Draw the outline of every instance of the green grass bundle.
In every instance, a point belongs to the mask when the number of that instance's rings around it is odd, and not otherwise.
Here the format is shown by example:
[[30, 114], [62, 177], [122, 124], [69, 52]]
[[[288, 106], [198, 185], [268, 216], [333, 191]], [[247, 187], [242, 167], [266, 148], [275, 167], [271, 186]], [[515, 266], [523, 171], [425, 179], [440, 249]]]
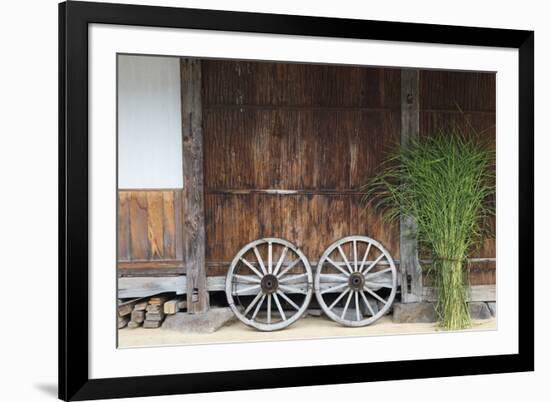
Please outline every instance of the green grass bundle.
[[473, 137], [468, 138], [456, 129], [433, 136], [415, 141], [388, 158], [384, 164], [384, 170], [364, 187], [365, 193], [363, 200], [383, 210], [386, 219], [397, 220], [403, 215], [412, 217], [416, 221], [419, 241], [423, 247], [431, 251], [434, 262], [433, 267], [438, 293], [436, 309], [441, 327], [450, 330], [466, 328], [471, 325], [469, 310], [467, 302], [469, 287], [465, 269], [467, 256], [484, 232], [485, 225], [494, 212], [495, 179], [494, 174], [494, 152]]

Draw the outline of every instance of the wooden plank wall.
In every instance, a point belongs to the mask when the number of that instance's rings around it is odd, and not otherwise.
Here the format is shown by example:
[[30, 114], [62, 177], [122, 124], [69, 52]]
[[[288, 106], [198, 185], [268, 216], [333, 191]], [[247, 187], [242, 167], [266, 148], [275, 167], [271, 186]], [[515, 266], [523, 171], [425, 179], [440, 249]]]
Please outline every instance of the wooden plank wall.
[[[388, 225], [373, 211], [364, 209], [360, 203], [359, 186], [375, 173], [387, 150], [400, 141], [400, 69], [202, 60], [203, 139], [204, 143], [204, 195], [207, 275], [224, 275], [231, 259], [244, 244], [264, 236], [283, 237], [297, 244], [311, 261], [316, 261], [327, 246], [338, 238], [351, 234], [366, 234], [382, 242], [395, 258], [399, 259], [399, 231], [397, 225]], [[184, 273], [181, 237], [183, 214], [180, 190], [131, 190], [119, 192], [119, 274]], [[453, 124], [472, 126], [494, 140], [495, 136], [495, 74], [421, 71], [420, 78], [420, 134]], [[495, 284], [495, 263], [484, 263], [471, 266], [471, 284]], [[473, 257], [495, 257], [495, 242], [487, 239]], [[293, 191], [293, 194], [272, 194], [273, 190]]]
[[184, 273], [182, 262], [182, 207], [181, 190], [120, 190], [118, 194], [118, 262], [119, 274], [131, 273], [136, 274], [150, 274], [160, 270], [166, 273]]
[[[203, 116], [205, 207], [208, 275], [221, 275], [237, 251], [248, 242], [264, 236], [282, 237], [297, 244], [311, 261], [316, 261], [328, 245], [341, 237], [352, 234], [366, 234], [381, 241], [395, 258], [399, 258], [399, 235], [396, 227], [383, 224], [378, 216], [362, 208], [357, 190], [376, 170], [388, 148], [399, 141], [400, 119], [400, 71], [391, 69], [227, 61], [203, 61]], [[268, 194], [273, 189], [295, 194]]]
[[[455, 126], [467, 130], [474, 130], [484, 137], [492, 145], [493, 150], [496, 145], [496, 86], [494, 73], [458, 72], [427, 70], [420, 70], [420, 134], [429, 135], [440, 129], [451, 128]], [[471, 264], [470, 271], [470, 278], [471, 284], [479, 285], [486, 284], [494, 284], [496, 279], [496, 264], [492, 262]], [[496, 257], [496, 244], [494, 239], [488, 239], [470, 256], [475, 257]], [[491, 228], [494, 232], [494, 221]]]

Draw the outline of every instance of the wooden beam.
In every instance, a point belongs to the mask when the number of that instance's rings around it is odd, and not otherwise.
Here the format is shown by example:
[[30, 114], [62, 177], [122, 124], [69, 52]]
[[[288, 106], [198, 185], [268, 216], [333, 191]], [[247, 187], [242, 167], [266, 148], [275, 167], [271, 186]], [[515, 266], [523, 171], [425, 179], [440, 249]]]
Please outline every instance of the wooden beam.
[[[179, 295], [186, 294], [187, 288], [187, 284], [186, 277], [182, 276], [180, 277], [153, 277], [131, 278], [119, 278], [118, 282], [119, 298], [141, 298], [156, 295], [162, 293], [174, 292]], [[483, 301], [487, 302], [496, 301], [496, 285], [471, 285], [468, 301]], [[225, 276], [207, 277], [207, 286], [209, 291], [217, 291], [221, 292], [225, 291]], [[437, 301], [437, 289], [433, 287], [424, 287], [422, 296], [424, 301]], [[337, 283], [328, 283], [323, 284], [323, 288], [332, 286]], [[135, 303], [135, 300], [131, 300], [130, 303]]]
[[[186, 293], [187, 287], [187, 282], [185, 277], [143, 277], [139, 278], [120, 278], [118, 286], [119, 288], [119, 298], [140, 297], [146, 297], [142, 295], [153, 296], [162, 293], [174, 292], [179, 295]], [[209, 291], [216, 291], [225, 292], [226, 276], [207, 277], [207, 287]], [[342, 283], [341, 281], [327, 281], [322, 283], [320, 289], [324, 290]], [[305, 287], [304, 283], [294, 284], [292, 286], [300, 288]], [[391, 283], [388, 279], [382, 279], [376, 282], [383, 283]], [[243, 292], [244, 295], [250, 295], [255, 294], [255, 291]], [[255, 278], [255, 275], [242, 275], [251, 278]], [[289, 274], [289, 278], [295, 276], [300, 276]], [[245, 288], [250, 285], [244, 285]]]
[[[422, 272], [418, 257], [417, 227], [413, 219], [409, 216], [402, 216], [400, 220], [400, 261], [402, 302], [406, 303], [420, 301], [422, 298]], [[417, 139], [419, 134], [419, 70], [415, 69], [401, 69], [401, 147], [407, 147], [411, 141]]]
[[118, 261], [117, 265], [118, 269], [133, 269], [137, 270], [144, 269], [179, 269], [179, 272], [184, 273], [182, 272], [183, 266], [182, 261], [176, 260], [136, 260], [132, 261]]
[[180, 66], [181, 74], [182, 133], [183, 194], [183, 264], [186, 270], [187, 282], [187, 304], [189, 313], [201, 313], [209, 309], [209, 303], [206, 282], [205, 255], [205, 233], [203, 183], [203, 149], [202, 126], [201, 77], [201, 60], [182, 58]]
[[205, 194], [216, 194], [239, 195], [261, 194], [268, 195], [282, 196], [305, 195], [333, 195], [342, 196], [349, 195], [351, 196], [364, 194], [364, 191], [360, 189], [251, 189], [219, 189], [205, 188]]
[[140, 298], [152, 296], [163, 293], [167, 293], [174, 292], [178, 294], [185, 294], [187, 282], [184, 276], [175, 277], [126, 277], [118, 278], [118, 293], [117, 297], [121, 299], [132, 298]]
[[[496, 302], [496, 285], [473, 285], [470, 287], [469, 294], [467, 300], [475, 302]], [[424, 287], [423, 292], [423, 298], [425, 301], [429, 301], [433, 302], [437, 301], [437, 288], [431, 287]]]

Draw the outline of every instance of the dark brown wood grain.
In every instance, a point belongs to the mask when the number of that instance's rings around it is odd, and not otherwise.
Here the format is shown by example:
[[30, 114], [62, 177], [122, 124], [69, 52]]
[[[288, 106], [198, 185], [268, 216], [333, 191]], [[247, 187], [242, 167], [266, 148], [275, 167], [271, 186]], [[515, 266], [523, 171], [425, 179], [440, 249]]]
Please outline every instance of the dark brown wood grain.
[[181, 198], [181, 190], [123, 190], [118, 192], [118, 268], [124, 267], [127, 271], [133, 269], [140, 270], [144, 264], [151, 269], [158, 260], [159, 271], [167, 267], [162, 261], [171, 261], [171, 268], [179, 268], [179, 272], [183, 272], [182, 259], [183, 254], [181, 241], [182, 231], [181, 211], [182, 207]]
[[182, 58], [180, 67], [181, 73], [182, 134], [183, 188], [182, 196], [183, 206], [183, 260], [187, 275], [187, 304], [189, 313], [201, 313], [208, 309], [208, 294], [206, 286], [205, 249], [204, 207], [203, 192], [203, 149], [201, 83], [201, 60]]
[[399, 234], [395, 225], [385, 225], [372, 210], [366, 210], [361, 202], [360, 187], [377, 172], [388, 151], [399, 142], [400, 120], [400, 70], [338, 66], [216, 61], [203, 61], [203, 116], [206, 240], [206, 258], [209, 275], [223, 275], [236, 252], [248, 242], [266, 236], [282, 237], [296, 244], [311, 261], [318, 260], [325, 248], [337, 239], [352, 234], [366, 234], [381, 241], [398, 258]]
[[488, 72], [470, 72], [454, 71], [432, 70], [420, 70], [420, 108], [423, 110], [446, 110], [455, 111], [459, 110], [477, 112], [495, 112], [496, 98], [496, 74]]
[[133, 192], [129, 194], [129, 219], [130, 223], [129, 227], [130, 243], [130, 254], [131, 258], [141, 260], [147, 260], [151, 258], [148, 235], [148, 214], [147, 193], [143, 192]]
[[119, 269], [128, 269], [126, 270], [135, 269], [141, 270], [150, 269], [162, 269], [166, 268], [175, 269], [180, 269], [180, 273], [182, 266], [182, 261], [174, 260], [156, 260], [154, 261], [121, 261], [117, 264]]
[[440, 130], [448, 130], [457, 129], [463, 132], [467, 135], [476, 136], [494, 147], [496, 140], [496, 116], [494, 112], [472, 112], [430, 111], [420, 110], [420, 124], [421, 134], [425, 136], [437, 134]]
[[[386, 154], [398, 140], [399, 130], [399, 113], [388, 111], [327, 111], [321, 112], [304, 110], [292, 111], [244, 109], [219, 109], [204, 112], [204, 134], [206, 161], [204, 168], [206, 190], [227, 189], [285, 189], [308, 190], [345, 190], [356, 189], [375, 173]], [[368, 132], [378, 132], [379, 136], [370, 136]]]
[[118, 248], [117, 253], [117, 257], [118, 261], [130, 260], [130, 232], [129, 227], [130, 223], [129, 208], [129, 194], [126, 192], [119, 192], [118, 197], [117, 214], [118, 212], [118, 225], [117, 232], [118, 236], [117, 243]]
[[[350, 201], [359, 202], [359, 197], [351, 197], [347, 195], [312, 195], [278, 196], [259, 194], [225, 196], [217, 194], [208, 194], [205, 203], [207, 230], [207, 262], [218, 263], [208, 267], [208, 275], [217, 275], [225, 273], [227, 263], [231, 261], [238, 250], [249, 242], [262, 237], [279, 237], [290, 240], [299, 247], [310, 260], [317, 261], [326, 247], [338, 239], [353, 233], [366, 233], [368, 221], [356, 219], [352, 214]], [[332, 219], [325, 219], [328, 215]]]
[[240, 105], [269, 106], [326, 107], [337, 107], [386, 108], [399, 109], [399, 69], [387, 69], [352, 66], [344, 66], [313, 64], [285, 63], [275, 63], [217, 60], [203, 60], [203, 102], [205, 109], [217, 106], [225, 108]]
[[181, 215], [179, 213], [176, 218], [175, 208], [174, 193], [172, 192], [165, 192], [162, 199], [163, 205], [163, 213], [162, 215], [163, 233], [164, 257], [170, 259], [177, 259], [176, 248], [176, 223], [175, 219], [181, 219]]
[[[361, 203], [360, 187], [379, 171], [381, 162], [400, 141], [401, 125], [401, 70], [389, 68], [213, 60], [182, 60], [183, 159], [184, 189], [119, 191], [118, 248], [120, 273], [144, 275], [157, 272], [184, 273], [186, 267], [205, 267], [207, 275], [225, 275], [229, 263], [239, 249], [252, 240], [267, 236], [283, 237], [299, 246], [310, 260], [316, 261], [328, 245], [339, 238], [353, 234], [364, 234], [380, 241], [397, 260], [400, 256], [399, 226], [386, 223], [379, 214]], [[491, 73], [430, 71], [422, 70], [419, 76], [419, 135], [429, 135], [438, 130], [455, 126], [474, 129], [495, 148], [495, 76]], [[471, 284], [493, 284], [496, 276], [495, 263], [476, 263], [470, 267]], [[487, 238], [472, 253], [472, 257], [495, 257], [495, 241]], [[201, 273], [193, 270], [189, 275], [198, 281], [188, 281], [190, 289], [205, 289]]]
[[163, 257], [165, 253], [164, 246], [164, 237], [163, 206], [164, 208], [163, 193], [157, 192], [149, 192], [146, 194], [147, 202], [147, 220], [148, 238], [150, 254], [150, 259], [159, 259]]
[[[377, 172], [387, 153], [400, 141], [401, 121], [401, 69], [224, 61], [203, 61], [203, 118], [206, 239], [206, 258], [209, 274], [223, 275], [227, 265], [238, 249], [250, 241], [263, 236], [281, 236], [299, 245], [310, 259], [315, 260], [332, 241], [349, 234], [365, 234], [381, 241], [395, 258], [399, 258], [399, 228], [384, 221], [379, 215], [361, 204], [357, 189]], [[494, 114], [494, 78], [486, 74], [431, 71], [421, 73], [419, 88], [422, 97], [419, 126], [421, 130], [431, 131], [454, 124], [471, 124], [489, 136], [495, 136], [490, 127]]]

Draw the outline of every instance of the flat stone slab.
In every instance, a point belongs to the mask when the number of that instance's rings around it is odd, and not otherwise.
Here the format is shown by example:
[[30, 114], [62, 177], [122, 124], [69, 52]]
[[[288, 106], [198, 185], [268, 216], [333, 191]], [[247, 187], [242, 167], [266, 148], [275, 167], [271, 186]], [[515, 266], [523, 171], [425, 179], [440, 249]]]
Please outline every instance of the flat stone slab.
[[176, 331], [184, 333], [213, 333], [223, 326], [237, 319], [229, 307], [225, 307], [223, 308], [212, 308], [207, 312], [200, 314], [177, 313], [172, 315], [167, 316], [161, 328]]
[[436, 322], [436, 312], [433, 303], [423, 302], [417, 303], [393, 303], [393, 323], [429, 323]]
[[307, 315], [313, 316], [316, 317], [320, 317], [323, 313], [324, 312], [320, 309], [308, 309], [307, 311]]
[[486, 303], [482, 302], [470, 302], [469, 305], [471, 318], [473, 319], [477, 319], [481, 320], [490, 319], [493, 317], [490, 310]]

